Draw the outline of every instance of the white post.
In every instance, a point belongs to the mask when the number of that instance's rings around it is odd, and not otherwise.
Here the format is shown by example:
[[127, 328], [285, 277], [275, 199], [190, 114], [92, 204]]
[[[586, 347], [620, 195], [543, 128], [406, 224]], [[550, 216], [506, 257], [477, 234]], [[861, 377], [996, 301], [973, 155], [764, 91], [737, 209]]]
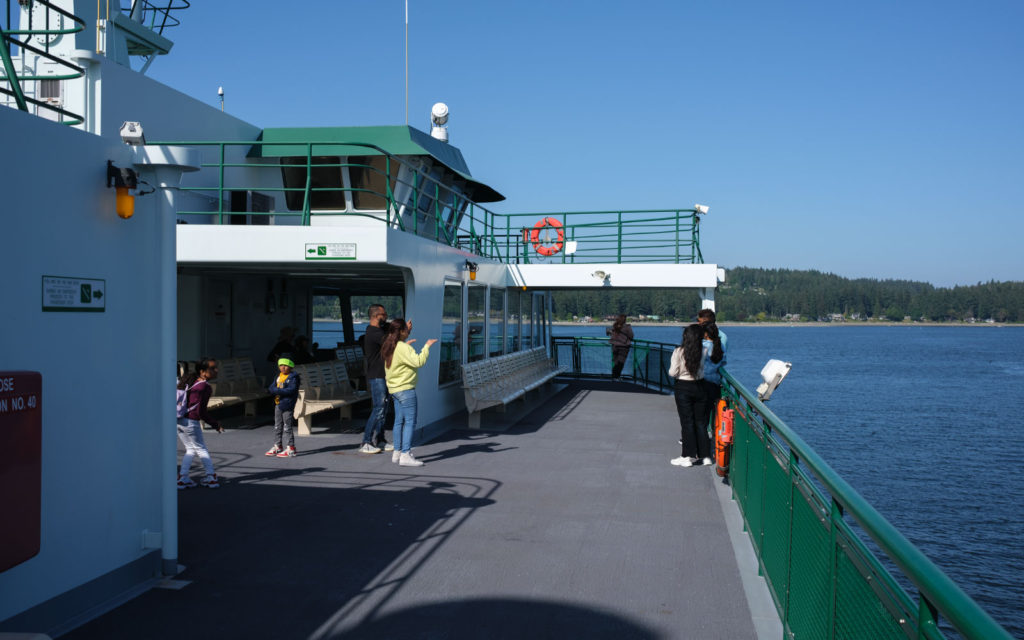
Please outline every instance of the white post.
[[701, 309], [708, 309], [712, 311], [716, 311], [715, 302], [715, 289], [711, 288], [702, 288], [699, 290], [701, 298]]
[[179, 184], [183, 172], [198, 170], [198, 160], [190, 150], [180, 147], [134, 147], [136, 169], [153, 177], [154, 196], [159, 200], [158, 211], [161, 237], [159, 254], [160, 266], [160, 358], [158, 362], [160, 398], [161, 489], [162, 509], [162, 570], [165, 576], [178, 574], [177, 445], [174, 396], [173, 390], [176, 385], [176, 376], [171, 363], [177, 361], [177, 280], [176, 257], [176, 209], [174, 201], [174, 190]]

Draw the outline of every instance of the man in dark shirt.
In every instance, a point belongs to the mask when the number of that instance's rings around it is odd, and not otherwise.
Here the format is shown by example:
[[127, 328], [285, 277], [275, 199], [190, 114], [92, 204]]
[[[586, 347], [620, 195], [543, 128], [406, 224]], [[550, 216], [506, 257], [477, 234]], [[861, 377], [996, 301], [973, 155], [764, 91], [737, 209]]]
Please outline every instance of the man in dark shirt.
[[387, 322], [387, 312], [381, 304], [373, 304], [368, 307], [369, 324], [365, 332], [363, 343], [367, 385], [371, 394], [372, 406], [370, 414], [365, 425], [363, 441], [360, 452], [373, 454], [381, 452], [381, 444], [385, 450], [393, 450], [392, 445], [386, 443], [384, 438], [385, 416], [387, 393], [384, 364], [381, 354], [381, 346], [385, 336], [383, 328]]

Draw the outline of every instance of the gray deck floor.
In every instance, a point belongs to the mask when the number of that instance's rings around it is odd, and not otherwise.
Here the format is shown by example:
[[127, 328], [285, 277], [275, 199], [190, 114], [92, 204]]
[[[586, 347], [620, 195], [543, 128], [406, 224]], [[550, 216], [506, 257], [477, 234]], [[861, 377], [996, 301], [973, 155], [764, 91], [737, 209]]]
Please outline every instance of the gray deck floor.
[[667, 464], [677, 454], [678, 423], [672, 398], [609, 383], [573, 383], [504, 432], [453, 431], [415, 450], [427, 466], [411, 469], [392, 464], [390, 454], [357, 454], [360, 435], [336, 433], [298, 439], [299, 457], [283, 460], [262, 455], [273, 440], [270, 426], [205, 435], [224, 485], [219, 490], [195, 489], [179, 493], [180, 551], [182, 589], [154, 589], [63, 637], [72, 638], [682, 638], [755, 638], [755, 629], [715, 485], [720, 482], [712, 467], [680, 468]]

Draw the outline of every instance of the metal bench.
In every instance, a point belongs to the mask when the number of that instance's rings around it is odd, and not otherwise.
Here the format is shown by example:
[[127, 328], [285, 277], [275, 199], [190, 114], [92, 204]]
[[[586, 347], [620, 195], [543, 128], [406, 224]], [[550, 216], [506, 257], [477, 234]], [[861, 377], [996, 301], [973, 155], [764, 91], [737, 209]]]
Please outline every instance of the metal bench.
[[469, 417], [468, 421], [470, 429], [479, 429], [481, 412], [487, 408], [497, 406], [503, 407], [548, 383], [565, 370], [559, 367], [547, 357], [543, 346], [529, 350], [517, 352], [474, 362], [463, 365], [463, 386]]
[[295, 366], [294, 371], [300, 375], [299, 395], [295, 410], [295, 416], [299, 435], [311, 435], [312, 415], [335, 409], [340, 409], [340, 419], [351, 419], [353, 405], [359, 402], [370, 400], [369, 392], [357, 390], [350, 380], [345, 362], [340, 360], [333, 361], [319, 362]]

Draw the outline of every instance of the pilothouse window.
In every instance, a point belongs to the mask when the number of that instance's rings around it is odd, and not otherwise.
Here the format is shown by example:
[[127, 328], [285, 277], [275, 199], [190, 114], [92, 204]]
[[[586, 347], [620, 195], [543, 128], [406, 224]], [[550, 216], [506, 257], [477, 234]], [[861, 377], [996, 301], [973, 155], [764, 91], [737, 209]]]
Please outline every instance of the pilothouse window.
[[[312, 168], [310, 175], [310, 210], [345, 210], [346, 206], [341, 167], [341, 158], [336, 156], [313, 156], [311, 160]], [[290, 190], [286, 192], [286, 203], [289, 210], [303, 210], [307, 173], [307, 158], [301, 156], [281, 158], [284, 186]]]
[[390, 189], [393, 197], [399, 166], [398, 162], [393, 160], [389, 162], [386, 156], [379, 155], [375, 156], [353, 156], [348, 159], [348, 169], [352, 190], [353, 207], [357, 210], [385, 210], [387, 206], [387, 200], [390, 176]]

